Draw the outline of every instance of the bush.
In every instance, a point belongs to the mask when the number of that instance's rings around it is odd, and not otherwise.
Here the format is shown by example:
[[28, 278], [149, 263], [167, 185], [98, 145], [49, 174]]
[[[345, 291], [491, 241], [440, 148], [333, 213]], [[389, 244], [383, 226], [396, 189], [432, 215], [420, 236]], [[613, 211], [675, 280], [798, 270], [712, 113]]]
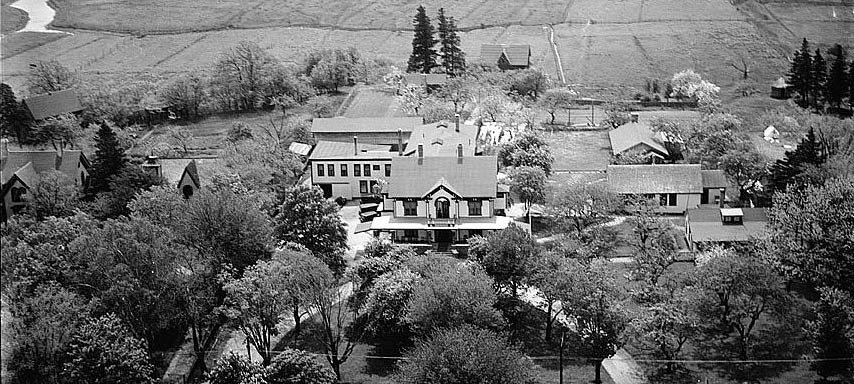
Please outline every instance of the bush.
[[312, 113], [313, 117], [320, 118], [324, 118], [333, 117], [334, 113], [334, 102], [332, 98], [328, 96], [321, 95], [313, 98], [308, 101], [308, 106]]
[[342, 196], [339, 196], [334, 199], [335, 203], [342, 207], [345, 205], [346, 205], [347, 199]]
[[317, 362], [313, 356], [304, 351], [286, 348], [275, 357], [267, 368], [267, 372], [265, 377], [267, 384], [331, 384], [337, 381], [336, 377], [333, 371]]

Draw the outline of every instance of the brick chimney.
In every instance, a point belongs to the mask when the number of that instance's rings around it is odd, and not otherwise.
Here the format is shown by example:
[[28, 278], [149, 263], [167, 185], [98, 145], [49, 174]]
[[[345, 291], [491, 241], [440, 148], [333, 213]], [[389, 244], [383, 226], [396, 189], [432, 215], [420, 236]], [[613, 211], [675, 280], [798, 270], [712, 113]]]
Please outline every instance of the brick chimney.
[[402, 130], [400, 129], [399, 128], [397, 132], [398, 138], [398, 154], [399, 156], [403, 156], [403, 145]]
[[462, 144], [458, 144], [457, 149], [457, 157], [459, 158], [463, 158], [463, 146]]
[[419, 143], [417, 147], [417, 154], [418, 158], [423, 158], [424, 156], [423, 144], [421, 144]]
[[457, 112], [457, 114], [455, 114], [455, 130], [456, 132], [460, 132], [460, 116]]
[[719, 207], [722, 208], [724, 207], [725, 193], [726, 189], [724, 188], [720, 188], [719, 190], [720, 194], [720, 198]]
[[142, 166], [143, 171], [152, 176], [156, 178], [162, 177], [162, 169], [159, 160], [158, 156], [150, 155], [146, 157], [145, 161]]
[[359, 153], [358, 143], [358, 139], [357, 136], [353, 136], [354, 150], [354, 155], [358, 155]]

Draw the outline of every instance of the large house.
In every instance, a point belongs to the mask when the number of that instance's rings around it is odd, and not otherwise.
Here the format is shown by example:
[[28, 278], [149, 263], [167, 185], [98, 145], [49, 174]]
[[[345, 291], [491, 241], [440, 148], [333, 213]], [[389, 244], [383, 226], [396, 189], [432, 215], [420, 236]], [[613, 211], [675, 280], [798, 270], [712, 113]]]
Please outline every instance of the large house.
[[405, 143], [412, 131], [418, 126], [423, 124], [423, 118], [417, 117], [371, 118], [337, 118], [315, 118], [312, 122], [311, 132], [316, 141], [329, 141], [347, 143], [352, 141], [353, 136], [358, 136], [361, 143], [369, 144], [397, 146], [401, 135]]
[[652, 162], [656, 162], [656, 159], [661, 160], [667, 158], [668, 152], [661, 137], [656, 133], [645, 123], [631, 122], [609, 131], [609, 137], [613, 155], [618, 156], [630, 154], [638, 154], [646, 158], [651, 158]]
[[10, 151], [4, 151], [3, 156], [0, 160], [2, 164], [2, 171], [0, 171], [2, 202], [2, 209], [0, 209], [0, 219], [4, 222], [13, 215], [21, 211], [27, 204], [25, 197], [26, 192], [35, 185], [41, 173], [49, 171], [59, 171], [73, 181], [78, 187], [84, 187], [88, 180], [90, 163], [80, 150], [65, 150], [61, 152], [53, 151]]
[[725, 197], [725, 191], [727, 187], [726, 180], [721, 170], [701, 170], [699, 164], [654, 164], [652, 165], [608, 165], [607, 170], [607, 179], [612, 191], [618, 194], [627, 196], [636, 195], [647, 197], [659, 202], [659, 211], [663, 213], [683, 214], [689, 209], [697, 208], [703, 205], [711, 205], [718, 206]]
[[463, 149], [461, 143], [458, 147], [458, 156], [424, 157], [424, 145], [418, 145], [416, 157], [393, 157], [392, 162], [392, 171], [387, 189], [384, 193], [384, 210], [390, 212], [361, 227], [365, 231], [370, 230], [377, 236], [387, 236], [399, 243], [428, 244], [442, 252], [455, 245], [462, 248], [469, 237], [505, 228], [513, 221], [509, 217], [495, 215], [507, 208], [508, 198], [506, 189], [497, 186], [497, 158], [493, 156], [462, 156]]
[[765, 231], [768, 220], [766, 209], [762, 208], [703, 208], [688, 210], [685, 221], [686, 239], [693, 250], [701, 249], [714, 244], [727, 244], [745, 242], [754, 237], [758, 237]]
[[486, 66], [496, 66], [502, 70], [515, 69], [524, 69], [530, 67], [530, 62], [531, 50], [530, 45], [508, 45], [482, 44], [480, 54], [480, 64]]
[[23, 99], [23, 105], [34, 121], [43, 120], [48, 118], [71, 113], [75, 113], [84, 110], [77, 95], [73, 89], [69, 89], [30, 97]]

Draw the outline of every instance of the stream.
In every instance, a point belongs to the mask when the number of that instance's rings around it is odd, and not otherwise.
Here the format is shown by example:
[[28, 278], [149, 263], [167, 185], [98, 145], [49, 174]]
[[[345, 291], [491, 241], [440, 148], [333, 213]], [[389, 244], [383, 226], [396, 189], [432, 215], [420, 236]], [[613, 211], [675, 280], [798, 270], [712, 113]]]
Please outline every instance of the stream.
[[47, 4], [47, 0], [19, 0], [9, 5], [27, 12], [29, 20], [24, 28], [16, 32], [33, 32], [54, 33], [71, 34], [63, 31], [49, 29], [48, 27], [55, 17], [56, 11]]

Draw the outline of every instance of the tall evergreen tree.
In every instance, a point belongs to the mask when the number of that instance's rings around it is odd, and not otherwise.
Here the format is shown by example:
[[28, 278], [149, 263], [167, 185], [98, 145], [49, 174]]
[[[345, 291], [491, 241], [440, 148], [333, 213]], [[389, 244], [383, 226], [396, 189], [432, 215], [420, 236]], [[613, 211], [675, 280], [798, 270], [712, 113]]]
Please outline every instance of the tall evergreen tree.
[[28, 126], [29, 119], [21, 104], [18, 102], [13, 90], [8, 84], [2, 83], [0, 86], [0, 137], [7, 138], [5, 137], [14, 136], [18, 143], [23, 143], [25, 139], [24, 135]]
[[815, 173], [813, 169], [825, 163], [826, 159], [826, 154], [821, 143], [817, 138], [812, 127], [807, 134], [793, 151], [788, 151], [783, 159], [777, 160], [770, 170], [768, 192], [772, 194], [775, 192], [785, 192], [788, 186], [792, 185], [799, 188], [811, 182], [810, 176]]
[[823, 106], [826, 98], [825, 92], [827, 80], [827, 63], [821, 54], [820, 49], [816, 49], [815, 54], [812, 60], [811, 85], [812, 106], [819, 110]]
[[453, 17], [446, 17], [443, 8], [440, 8], [438, 14], [438, 30], [441, 47], [440, 52], [442, 59], [442, 65], [448, 75], [453, 77], [462, 74], [465, 70], [466, 65], [464, 52], [460, 48], [460, 39], [457, 33], [457, 29], [455, 21]]
[[847, 77], [847, 95], [848, 99], [849, 107], [850, 108], [854, 109], [854, 59], [849, 64], [848, 72]]
[[826, 85], [825, 95], [828, 103], [832, 106], [839, 107], [846, 93], [847, 84], [846, 71], [846, 61], [844, 52], [841, 45], [837, 44], [830, 50], [830, 54], [834, 56], [830, 68]]
[[795, 51], [789, 75], [789, 82], [800, 96], [800, 100], [802, 104], [806, 104], [809, 98], [811, 81], [811, 70], [812, 60], [810, 54], [810, 49], [808, 41], [804, 38], [801, 49]]
[[117, 175], [125, 165], [127, 161], [124, 148], [121, 146], [115, 133], [112, 129], [106, 122], [102, 122], [101, 126], [94, 138], [96, 150], [91, 173], [90, 171], [91, 181], [88, 192], [93, 195], [99, 192], [108, 191], [110, 180], [113, 176]]
[[418, 6], [416, 15], [413, 20], [415, 30], [412, 45], [412, 52], [408, 62], [407, 72], [411, 72], [430, 73], [431, 69], [437, 66], [436, 60], [437, 56], [437, 52], [434, 48], [436, 41], [434, 37], [434, 30], [423, 6]]

